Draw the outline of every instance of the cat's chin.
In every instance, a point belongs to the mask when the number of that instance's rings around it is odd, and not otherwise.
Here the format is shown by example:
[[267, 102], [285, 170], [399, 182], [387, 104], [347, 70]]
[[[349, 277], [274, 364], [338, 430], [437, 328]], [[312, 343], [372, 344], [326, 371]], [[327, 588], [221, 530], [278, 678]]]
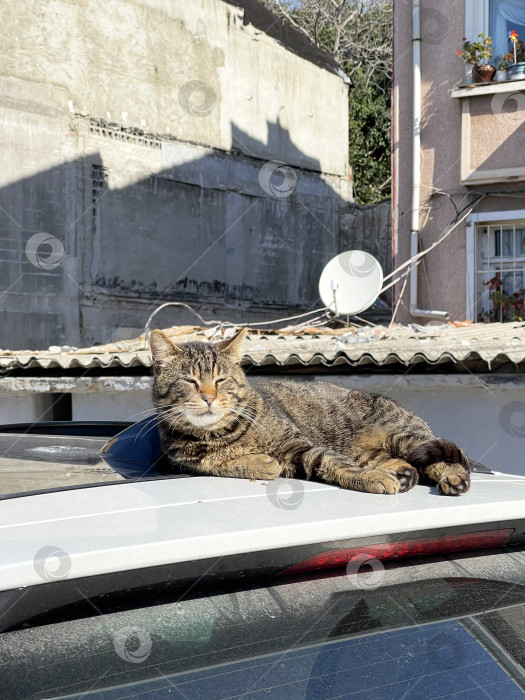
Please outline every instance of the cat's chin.
[[194, 427], [205, 429], [210, 429], [219, 423], [222, 419], [224, 415], [220, 415], [209, 413], [205, 413], [200, 415], [187, 415], [186, 418], [189, 423]]

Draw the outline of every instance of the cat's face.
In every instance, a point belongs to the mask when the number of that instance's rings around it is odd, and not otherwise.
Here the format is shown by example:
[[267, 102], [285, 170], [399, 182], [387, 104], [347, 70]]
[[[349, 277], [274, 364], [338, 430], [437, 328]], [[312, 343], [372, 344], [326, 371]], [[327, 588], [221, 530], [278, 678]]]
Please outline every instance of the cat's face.
[[162, 331], [154, 330], [151, 334], [150, 341], [154, 363], [155, 373], [153, 392], [153, 401], [159, 413], [159, 419], [175, 429], [183, 432], [188, 429], [215, 430], [225, 427], [235, 422], [238, 408], [246, 394], [247, 388], [245, 377], [240, 365], [242, 354], [242, 343], [245, 332], [243, 330], [232, 339], [218, 343], [185, 343], [178, 346], [174, 345]]

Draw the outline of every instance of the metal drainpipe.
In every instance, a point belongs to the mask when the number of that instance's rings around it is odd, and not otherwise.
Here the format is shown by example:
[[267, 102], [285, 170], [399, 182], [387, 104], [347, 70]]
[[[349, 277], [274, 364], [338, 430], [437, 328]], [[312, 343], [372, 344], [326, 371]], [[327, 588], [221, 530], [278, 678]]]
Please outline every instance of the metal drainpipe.
[[[421, 49], [420, 26], [420, 0], [413, 0], [412, 5], [413, 33], [412, 41], [413, 45], [413, 145], [411, 230], [410, 258], [418, 254], [420, 206], [420, 178], [421, 156], [420, 130], [421, 110]], [[410, 273], [410, 312], [415, 317], [438, 318], [445, 319], [449, 318], [448, 312], [418, 308], [418, 266], [413, 266]]]

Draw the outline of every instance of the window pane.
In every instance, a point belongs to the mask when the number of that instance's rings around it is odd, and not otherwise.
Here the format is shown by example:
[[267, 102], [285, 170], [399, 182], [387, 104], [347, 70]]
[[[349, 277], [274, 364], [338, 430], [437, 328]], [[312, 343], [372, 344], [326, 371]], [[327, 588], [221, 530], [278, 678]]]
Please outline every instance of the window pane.
[[516, 31], [520, 40], [525, 39], [525, 4], [524, 0], [490, 0], [490, 9], [489, 34], [493, 40], [493, 56], [502, 56], [512, 49], [512, 43], [508, 39], [508, 32], [512, 30]]
[[400, 583], [369, 590], [353, 587], [349, 577], [338, 573], [292, 582], [266, 582], [268, 587], [252, 582], [250, 588], [227, 590], [209, 588], [207, 594], [179, 600], [166, 589], [160, 599], [148, 590], [146, 608], [138, 593], [128, 610], [114, 609], [101, 617], [87, 617], [20, 629], [0, 635], [1, 698], [123, 698], [191, 700], [239, 698], [254, 700], [297, 700], [423, 698], [523, 698], [524, 679], [518, 668], [525, 660], [525, 587], [517, 583], [474, 577], [468, 571], [483, 572], [492, 567], [502, 568], [501, 577], [517, 580], [519, 565], [509, 558], [519, 555], [499, 553], [482, 563], [470, 558], [459, 579], [450, 563], [447, 578], [433, 578], [427, 569], [436, 565], [423, 562], [428, 580], [410, 581], [410, 568], [397, 570]]
[[516, 246], [516, 257], [525, 257], [525, 228], [516, 228], [516, 238], [515, 242]]
[[514, 292], [518, 292], [518, 293], [522, 294], [525, 287], [525, 270], [522, 265], [521, 270], [518, 265], [515, 274], [515, 287]]
[[476, 287], [475, 291], [476, 307], [474, 318], [479, 321], [520, 321], [525, 315], [525, 304], [523, 298], [523, 290], [525, 286], [525, 226], [523, 220], [492, 225], [476, 227]]
[[516, 291], [514, 286], [515, 278], [515, 274], [512, 270], [508, 272], [502, 272], [502, 278], [503, 284], [502, 289], [506, 294], [511, 295]]
[[481, 263], [482, 267], [486, 268], [490, 257], [490, 245], [488, 231], [487, 227], [481, 227], [477, 229], [477, 237], [479, 257], [479, 262]]
[[513, 249], [513, 228], [509, 229], [502, 229], [502, 249], [501, 253], [503, 257], [513, 257], [514, 252]]
[[500, 229], [497, 229], [494, 233], [494, 256], [500, 257], [501, 253], [501, 233]]

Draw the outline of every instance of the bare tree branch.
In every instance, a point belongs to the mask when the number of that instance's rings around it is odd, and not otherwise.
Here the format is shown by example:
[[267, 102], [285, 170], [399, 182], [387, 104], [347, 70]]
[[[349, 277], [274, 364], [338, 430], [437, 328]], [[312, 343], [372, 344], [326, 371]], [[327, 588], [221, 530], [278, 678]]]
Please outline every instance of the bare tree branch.
[[392, 76], [392, 44], [391, 40], [392, 0], [260, 0], [272, 10], [306, 35], [314, 44], [334, 57], [346, 73], [351, 77], [356, 71], [360, 71], [361, 78], [369, 85], [373, 76], [381, 75], [389, 82]]

